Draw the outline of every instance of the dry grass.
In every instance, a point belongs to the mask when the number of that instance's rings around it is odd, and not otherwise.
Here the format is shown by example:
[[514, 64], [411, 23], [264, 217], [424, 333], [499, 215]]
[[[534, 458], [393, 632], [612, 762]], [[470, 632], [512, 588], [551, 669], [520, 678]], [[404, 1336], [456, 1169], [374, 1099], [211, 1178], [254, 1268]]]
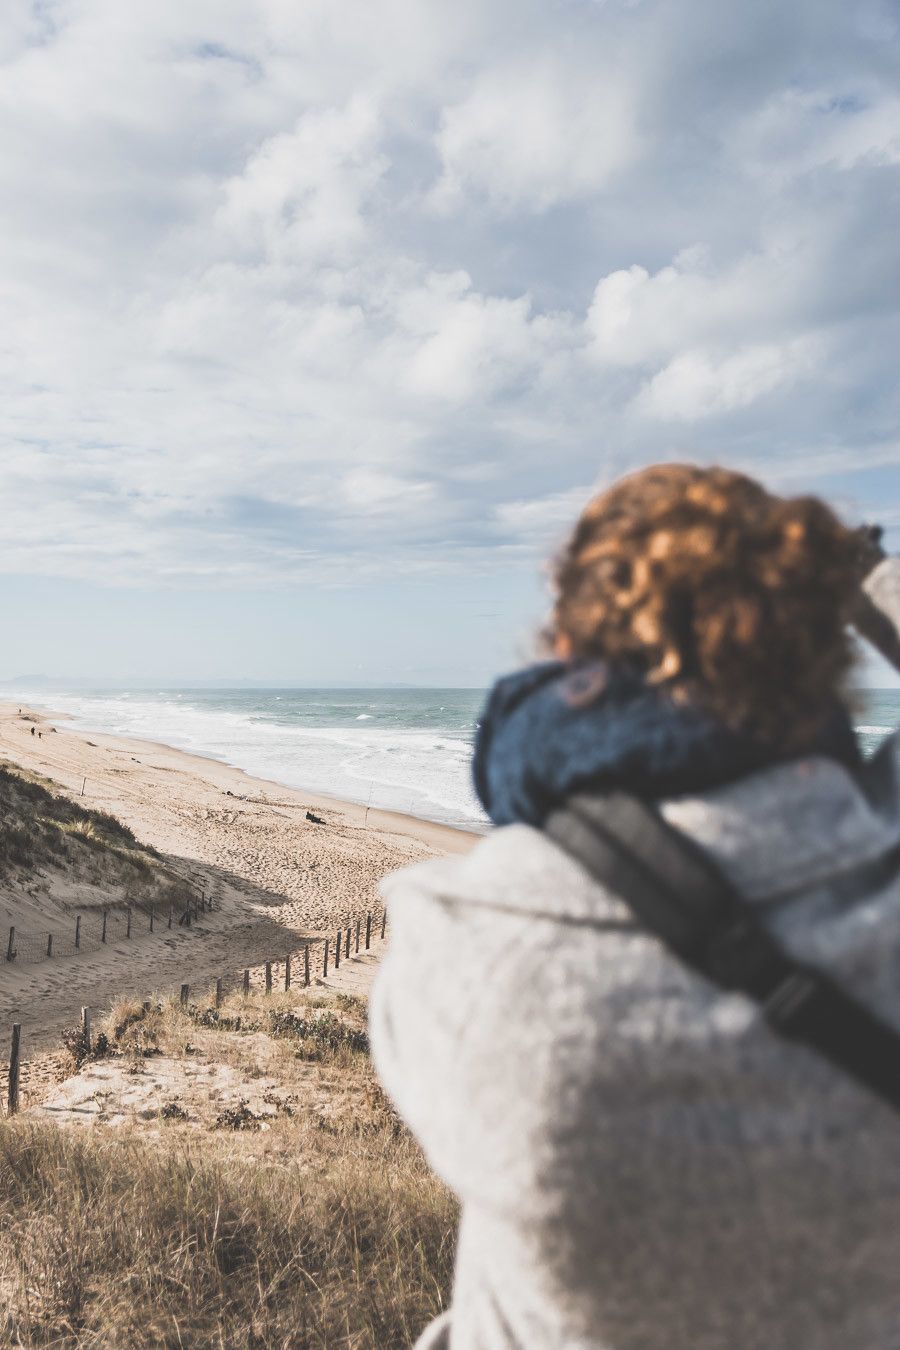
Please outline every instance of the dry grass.
[[[136, 1347], [407, 1347], [448, 1299], [456, 1208], [380, 1092], [364, 1050], [352, 1035], [364, 1026], [364, 1007], [358, 1000], [326, 1001], [297, 994], [228, 999], [215, 1020], [206, 1001], [185, 1011], [169, 1000], [154, 1005], [148, 1015], [139, 1004], [123, 1003], [112, 1010], [103, 1030], [126, 1064], [153, 1066], [157, 1054], [231, 1063], [248, 1076], [263, 1071], [278, 1082], [276, 1115], [244, 1122], [204, 1119], [195, 1101], [162, 1102], [152, 1123], [120, 1129], [56, 1127], [20, 1118], [0, 1123], [0, 1343], [24, 1346]], [[271, 1036], [272, 1016], [279, 1013], [288, 1030]], [[327, 1035], [312, 1031], [318, 1021], [330, 1028]], [[345, 1028], [348, 1037], [334, 1036], [335, 1023]]]
[[0, 762], [0, 878], [7, 882], [46, 887], [47, 874], [60, 873], [68, 878], [106, 887], [116, 892], [116, 902], [121, 903], [123, 893], [133, 903], [178, 904], [185, 901], [190, 893], [182, 881], [167, 868], [155, 850], [139, 843], [129, 828], [108, 813], [86, 808], [59, 793], [57, 786], [41, 776], [6, 762]]

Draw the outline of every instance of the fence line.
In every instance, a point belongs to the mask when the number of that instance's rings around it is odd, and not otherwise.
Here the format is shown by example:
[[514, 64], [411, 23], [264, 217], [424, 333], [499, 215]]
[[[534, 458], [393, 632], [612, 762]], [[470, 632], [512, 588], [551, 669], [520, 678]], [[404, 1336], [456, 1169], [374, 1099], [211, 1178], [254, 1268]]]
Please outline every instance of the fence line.
[[[308, 988], [319, 979], [315, 972], [317, 966], [321, 969], [323, 981], [328, 975], [330, 950], [333, 946], [334, 970], [339, 968], [342, 946], [346, 947], [345, 961], [350, 957], [351, 924], [345, 929], [338, 929], [335, 937], [313, 938], [301, 945], [300, 950], [288, 951], [280, 958], [273, 958], [262, 963], [265, 995], [272, 995], [277, 969], [282, 968], [283, 989], [287, 991], [296, 986], [292, 984], [292, 956], [303, 954], [302, 988]], [[7, 1088], [7, 1115], [18, 1112], [22, 1045], [21, 1024], [16, 1022], [12, 1027]], [[214, 1007], [219, 1008], [226, 993], [240, 990], [247, 996], [254, 987], [251, 968], [245, 968], [242, 972], [216, 977], [208, 992]], [[89, 1051], [91, 1043], [91, 1008], [82, 1006], [80, 1022], [85, 1045]], [[364, 951], [370, 951], [372, 942], [373, 914], [370, 910], [366, 915]], [[190, 1007], [190, 983], [181, 983], [178, 998], [181, 1007]], [[387, 928], [387, 909], [381, 908], [380, 938], [385, 940]], [[356, 952], [360, 950], [362, 919], [355, 920]], [[321, 945], [321, 965], [315, 958], [315, 949]], [[144, 1012], [149, 1011], [150, 1004], [146, 999], [143, 1004]]]
[[218, 901], [211, 893], [208, 897], [204, 890], [200, 895], [190, 896], [176, 904], [157, 906], [139, 902], [104, 908], [89, 914], [76, 914], [71, 921], [69, 929], [63, 933], [59, 924], [48, 930], [23, 930], [12, 925], [6, 933], [5, 960], [21, 964], [31, 964], [45, 960], [101, 950], [103, 946], [122, 940], [131, 940], [140, 934], [168, 931], [176, 927], [190, 927], [201, 914], [218, 908]]

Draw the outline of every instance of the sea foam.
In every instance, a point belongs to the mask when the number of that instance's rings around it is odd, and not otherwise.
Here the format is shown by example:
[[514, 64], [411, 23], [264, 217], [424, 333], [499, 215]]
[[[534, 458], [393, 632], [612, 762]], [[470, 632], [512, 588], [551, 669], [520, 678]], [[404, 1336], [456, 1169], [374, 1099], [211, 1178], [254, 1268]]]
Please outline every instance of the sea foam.
[[477, 712], [483, 700], [480, 690], [403, 691], [206, 690], [130, 691], [21, 692], [34, 705], [46, 705], [81, 728], [162, 743], [224, 761], [259, 777], [437, 821], [476, 828], [486, 821], [471, 787], [471, 759]]

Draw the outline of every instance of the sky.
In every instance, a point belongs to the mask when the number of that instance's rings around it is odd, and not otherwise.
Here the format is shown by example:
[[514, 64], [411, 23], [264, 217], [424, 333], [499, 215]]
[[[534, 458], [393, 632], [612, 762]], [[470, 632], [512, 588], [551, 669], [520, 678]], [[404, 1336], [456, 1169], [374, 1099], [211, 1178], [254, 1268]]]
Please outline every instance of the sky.
[[30, 673], [127, 681], [480, 684], [528, 656], [546, 607], [546, 562], [589, 493], [629, 469], [662, 458], [724, 463], [756, 474], [780, 493], [820, 492], [852, 521], [879, 520], [900, 549], [900, 65], [900, 6], [889, 0], [387, 0], [5, 0], [0, 13], [0, 504], [0, 679]]

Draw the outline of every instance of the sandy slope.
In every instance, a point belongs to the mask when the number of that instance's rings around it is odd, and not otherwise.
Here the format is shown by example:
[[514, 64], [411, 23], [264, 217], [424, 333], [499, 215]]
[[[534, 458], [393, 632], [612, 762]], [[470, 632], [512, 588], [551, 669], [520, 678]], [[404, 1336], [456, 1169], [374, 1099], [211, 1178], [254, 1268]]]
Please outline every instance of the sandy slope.
[[[100, 951], [19, 966], [0, 960], [0, 1064], [11, 1022], [21, 1021], [25, 1046], [32, 1053], [50, 1046], [86, 1003], [100, 1010], [121, 994], [141, 996], [188, 981], [195, 986], [300, 948], [305, 938], [330, 931], [375, 908], [377, 879], [404, 863], [442, 853], [468, 851], [477, 837], [466, 832], [364, 807], [250, 778], [239, 770], [162, 745], [71, 731], [62, 720], [0, 704], [0, 757], [41, 773], [88, 806], [112, 812], [131, 827], [139, 839], [163, 851], [185, 875], [205, 880], [220, 906], [191, 931], [164, 931], [113, 944]], [[364, 990], [374, 964], [371, 959], [345, 964], [338, 977], [339, 984]], [[43, 916], [41, 894], [30, 895], [22, 926], [33, 927], [59, 914], [57, 899]], [[0, 890], [0, 909], [11, 910], [16, 897]], [[325, 826], [306, 821], [307, 809], [324, 818]], [[32, 724], [44, 734], [31, 736]]]

